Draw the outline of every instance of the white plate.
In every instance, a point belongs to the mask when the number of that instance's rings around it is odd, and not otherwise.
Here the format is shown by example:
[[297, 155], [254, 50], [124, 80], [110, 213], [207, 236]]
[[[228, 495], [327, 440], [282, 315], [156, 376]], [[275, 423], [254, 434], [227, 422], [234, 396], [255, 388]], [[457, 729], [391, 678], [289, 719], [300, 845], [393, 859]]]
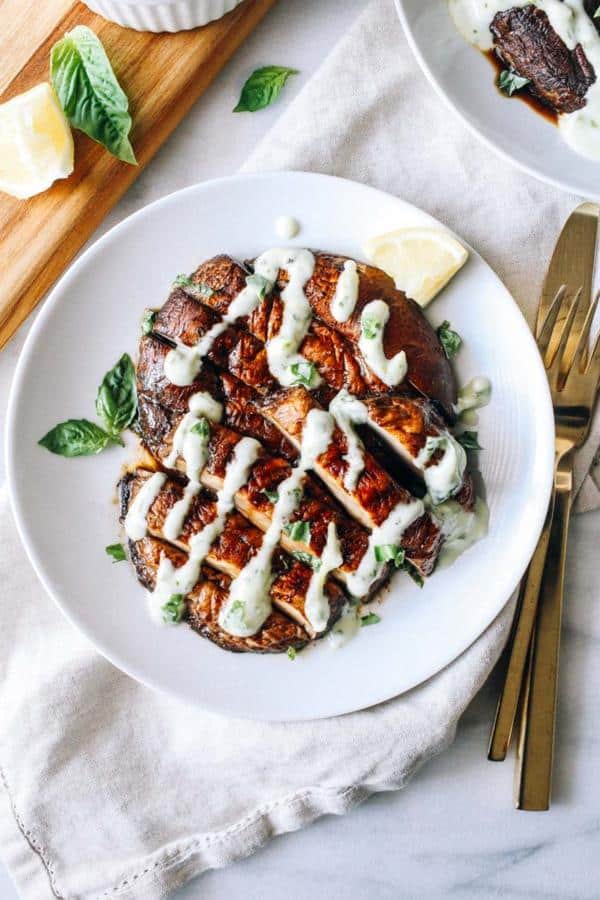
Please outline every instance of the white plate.
[[332, 651], [325, 641], [296, 658], [228, 654], [184, 627], [164, 628], [154, 625], [146, 613], [145, 595], [128, 563], [113, 564], [103, 548], [120, 539], [114, 486], [132, 452], [115, 448], [91, 458], [63, 459], [37, 446], [38, 439], [56, 423], [70, 417], [94, 417], [95, 392], [102, 377], [124, 351], [136, 354], [143, 309], [163, 302], [176, 273], [191, 271], [200, 261], [222, 250], [245, 259], [275, 244], [274, 219], [280, 213], [292, 213], [303, 225], [296, 243], [359, 257], [366, 237], [406, 224], [439, 224], [423, 213], [394, 197], [355, 183], [315, 174], [279, 173], [221, 179], [183, 190], [149, 206], [127, 219], [87, 250], [55, 288], [30, 333], [19, 362], [10, 399], [7, 429], [7, 466], [12, 503], [23, 542], [40, 579], [61, 608], [107, 658], [135, 678], [217, 712], [244, 717], [284, 720], [330, 716], [366, 707], [405, 691], [436, 673], [470, 645], [500, 612], [524, 571], [539, 534], [548, 497], [553, 459], [553, 425], [546, 379], [529, 330], [513, 300], [487, 264], [473, 252], [467, 265], [430, 308], [434, 325], [448, 317], [466, 340], [457, 360], [460, 382], [480, 373], [492, 377], [493, 401], [480, 417], [481, 463], [491, 509], [491, 534], [451, 568], [436, 574], [422, 591], [400, 572], [381, 610], [382, 624], [365, 629], [341, 651]]
[[395, 0], [404, 31], [422, 69], [438, 93], [461, 117], [477, 136], [502, 157], [528, 173], [559, 188], [600, 202], [600, 164], [576, 154], [561, 138], [555, 126], [524, 103], [514, 98], [511, 102], [501, 95], [495, 85], [496, 73], [488, 59], [460, 35], [453, 23], [446, 0]]

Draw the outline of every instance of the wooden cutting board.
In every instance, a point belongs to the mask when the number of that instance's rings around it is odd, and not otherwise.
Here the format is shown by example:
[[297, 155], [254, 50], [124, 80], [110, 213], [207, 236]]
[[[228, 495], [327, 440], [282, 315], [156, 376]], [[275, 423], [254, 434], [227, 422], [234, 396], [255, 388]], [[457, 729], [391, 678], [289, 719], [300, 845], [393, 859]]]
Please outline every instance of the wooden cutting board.
[[140, 167], [123, 164], [80, 132], [75, 131], [75, 170], [69, 179], [57, 182], [50, 190], [24, 202], [0, 193], [0, 348], [5, 344], [59, 276], [112, 207], [128, 188], [230, 57], [267, 12], [276, 0], [247, 0], [222, 19], [196, 30], [174, 34], [143, 33], [115, 26], [94, 14], [80, 2], [59, 0], [0, 0], [0, 103], [48, 78], [50, 48], [66, 31], [81, 23], [90, 26], [102, 40], [117, 76], [129, 98], [133, 124], [131, 139]]

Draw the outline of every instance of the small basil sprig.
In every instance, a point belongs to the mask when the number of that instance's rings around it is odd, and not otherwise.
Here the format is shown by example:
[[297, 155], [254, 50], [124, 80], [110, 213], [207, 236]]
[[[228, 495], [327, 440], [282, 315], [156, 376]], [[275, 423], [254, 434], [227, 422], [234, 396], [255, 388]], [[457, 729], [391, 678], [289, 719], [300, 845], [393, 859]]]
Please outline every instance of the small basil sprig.
[[365, 616], [360, 618], [360, 623], [361, 627], [369, 626], [380, 623], [381, 621], [380, 617], [374, 613], [370, 613]]
[[291, 660], [295, 660], [297, 655], [297, 653], [296, 649], [292, 646], [290, 646], [287, 650], [287, 657]]
[[39, 441], [39, 445], [53, 453], [67, 457], [95, 455], [111, 444], [123, 444], [120, 435], [122, 431], [129, 427], [133, 427], [137, 414], [137, 397], [135, 367], [128, 354], [124, 354], [115, 366], [105, 375], [97, 393], [96, 408], [98, 414], [105, 424], [106, 430], [86, 419], [70, 419], [55, 426]]
[[39, 441], [39, 445], [55, 454], [70, 458], [98, 454], [110, 444], [115, 442], [114, 438], [93, 422], [85, 419], [70, 419], [55, 426]]
[[125, 561], [127, 557], [126, 552], [122, 544], [117, 543], [115, 544], [106, 546], [105, 550], [106, 554], [112, 558], [114, 563], [115, 562]]
[[440, 342], [448, 359], [451, 359], [458, 351], [462, 344], [462, 339], [458, 333], [451, 329], [450, 322], [446, 320], [437, 328], [437, 335]]
[[474, 431], [464, 431], [456, 436], [457, 441], [462, 445], [464, 449], [471, 450], [479, 450], [483, 449], [478, 442], [478, 433]]
[[104, 423], [109, 433], [113, 438], [117, 439], [123, 430], [130, 426], [137, 414], [138, 405], [137, 401], [136, 378], [135, 368], [129, 355], [125, 353], [113, 368], [106, 373], [98, 390], [96, 401], [96, 409], [97, 413]]
[[498, 86], [506, 95], [511, 96], [531, 82], [530, 79], [525, 78], [510, 70], [506, 69], [500, 73], [498, 80]]
[[182, 594], [173, 594], [165, 604], [161, 608], [163, 619], [166, 623], [174, 624], [178, 624], [181, 620], [185, 611], [186, 604]]
[[268, 106], [278, 97], [289, 77], [298, 74], [298, 70], [274, 65], [270, 65], [257, 69], [252, 73], [243, 86], [239, 101], [233, 112], [253, 112]]
[[317, 374], [315, 365], [311, 362], [305, 361], [291, 363], [290, 370], [293, 377], [294, 375], [294, 384], [299, 384], [310, 388], [315, 380]]
[[118, 82], [102, 44], [94, 32], [86, 26], [78, 25], [53, 46], [50, 59], [50, 72], [53, 85], [64, 112], [72, 126], [84, 132], [91, 138], [104, 146], [108, 151], [121, 160], [133, 165], [137, 163], [129, 138], [132, 121], [128, 109], [128, 99]]
[[321, 562], [318, 558], [307, 552], [303, 551], [293, 551], [291, 554], [296, 560], [307, 565], [313, 569], [313, 571], [318, 571], [321, 567]]
[[191, 277], [184, 274], [180, 274], [175, 278], [174, 287], [179, 287], [194, 297], [210, 297], [215, 292], [208, 285], [202, 282], [195, 282]]
[[400, 568], [404, 564], [405, 558], [405, 553], [404, 549], [396, 545], [390, 544], [385, 545], [379, 545], [375, 546], [374, 551], [375, 557], [377, 562], [393, 562], [396, 568]]

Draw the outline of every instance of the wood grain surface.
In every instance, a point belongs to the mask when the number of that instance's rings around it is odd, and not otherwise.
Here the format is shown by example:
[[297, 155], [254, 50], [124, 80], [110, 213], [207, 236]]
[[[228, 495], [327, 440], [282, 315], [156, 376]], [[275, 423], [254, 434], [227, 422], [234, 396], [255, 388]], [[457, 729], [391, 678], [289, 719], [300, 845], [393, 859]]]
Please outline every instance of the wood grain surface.
[[68, 179], [57, 182], [47, 192], [23, 202], [0, 193], [0, 348], [5, 344], [59, 276], [112, 207], [128, 188], [230, 57], [267, 12], [276, 0], [247, 0], [222, 19], [196, 30], [174, 34], [144, 33], [118, 27], [93, 14], [84, 4], [67, 0], [0, 0], [0, 103], [48, 78], [49, 56], [52, 45], [78, 23], [90, 26], [102, 40], [117, 76], [129, 98], [133, 124], [131, 138], [139, 168], [121, 162], [83, 134], [75, 131], [75, 171]]

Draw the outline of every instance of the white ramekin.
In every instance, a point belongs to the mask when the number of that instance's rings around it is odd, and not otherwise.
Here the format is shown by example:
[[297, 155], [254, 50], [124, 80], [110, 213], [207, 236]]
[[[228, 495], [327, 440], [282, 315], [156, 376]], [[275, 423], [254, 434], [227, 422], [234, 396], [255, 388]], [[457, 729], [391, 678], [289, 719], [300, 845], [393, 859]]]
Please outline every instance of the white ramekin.
[[221, 17], [240, 4], [243, 0], [83, 0], [89, 8], [103, 17], [120, 25], [141, 31], [162, 32], [174, 32], [198, 27]]

